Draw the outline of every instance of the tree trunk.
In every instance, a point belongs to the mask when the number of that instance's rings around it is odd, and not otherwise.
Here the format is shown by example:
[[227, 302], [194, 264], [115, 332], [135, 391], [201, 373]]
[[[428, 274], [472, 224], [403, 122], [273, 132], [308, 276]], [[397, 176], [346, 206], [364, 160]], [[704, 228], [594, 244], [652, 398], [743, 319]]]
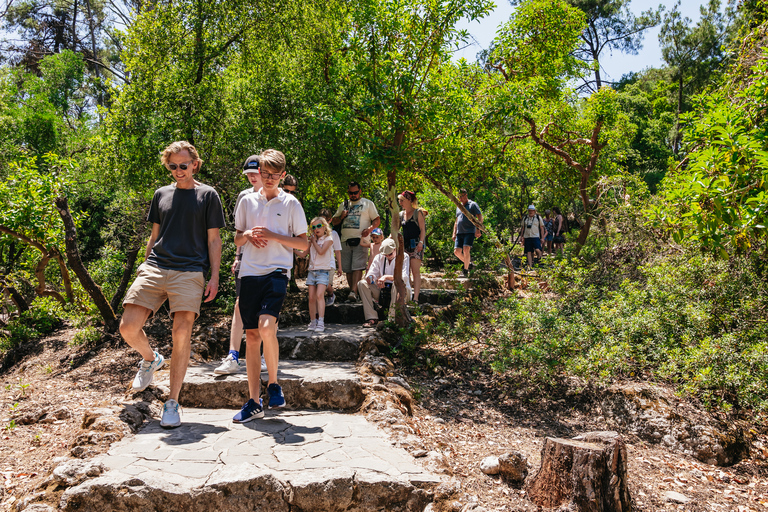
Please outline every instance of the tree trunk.
[[143, 245], [140, 240], [134, 249], [128, 252], [126, 264], [120, 283], [111, 300], [110, 303], [113, 312], [118, 310], [124, 296], [133, 273], [133, 269], [138, 255]]
[[387, 195], [388, 209], [391, 214], [391, 237], [395, 241], [397, 253], [395, 261], [394, 280], [394, 287], [397, 293], [392, 295], [392, 301], [390, 305], [390, 317], [394, 316], [394, 320], [397, 325], [401, 327], [407, 327], [411, 322], [411, 317], [406, 306], [407, 294], [407, 290], [402, 275], [404, 261], [403, 239], [400, 233], [400, 226], [399, 205], [397, 201], [396, 178], [396, 170], [392, 169], [387, 172], [387, 176], [388, 190]]
[[105, 328], [107, 332], [113, 333], [117, 331], [119, 325], [114, 312], [99, 286], [95, 283], [84, 266], [80, 257], [76, 239], [76, 230], [74, 222], [68, 208], [68, 203], [66, 197], [60, 197], [55, 200], [56, 205], [64, 224], [65, 232], [65, 240], [68, 262], [86, 291], [94, 302], [102, 316], [105, 324]]
[[675, 122], [675, 134], [673, 144], [673, 153], [676, 159], [679, 154], [679, 149], [681, 137], [680, 136], [680, 119], [683, 97], [683, 76], [681, 71], [678, 81], [678, 89], [677, 106]]
[[541, 507], [574, 510], [580, 512], [631, 512], [632, 503], [627, 484], [627, 457], [626, 446], [620, 436], [615, 432], [591, 432], [570, 440], [564, 439], [547, 438], [542, 449], [540, 470], [525, 486], [528, 497], [532, 502]]
[[22, 294], [18, 292], [15, 288], [7, 282], [5, 277], [0, 277], [0, 287], [8, 291], [11, 299], [16, 306], [19, 313], [29, 310], [29, 306], [27, 302], [24, 298]]
[[[50, 259], [59, 253], [54, 249], [49, 249], [40, 243], [22, 234], [11, 229], [6, 226], [0, 225], [0, 232], [10, 235], [35, 248], [41, 252], [41, 259], [36, 266], [35, 273], [38, 283], [35, 289], [37, 294], [42, 297], [48, 296], [53, 297], [62, 304], [66, 304], [66, 300], [57, 292], [53, 290], [49, 290], [46, 285], [45, 274], [45, 269]], [[62, 275], [62, 279], [66, 282], [68, 279], [68, 275]]]
[[54, 258], [57, 260], [62, 278], [63, 283], [67, 297], [67, 299], [70, 303], [74, 303], [74, 294], [72, 289], [71, 280], [66, 265], [62, 256], [58, 250], [53, 250], [52, 253]]

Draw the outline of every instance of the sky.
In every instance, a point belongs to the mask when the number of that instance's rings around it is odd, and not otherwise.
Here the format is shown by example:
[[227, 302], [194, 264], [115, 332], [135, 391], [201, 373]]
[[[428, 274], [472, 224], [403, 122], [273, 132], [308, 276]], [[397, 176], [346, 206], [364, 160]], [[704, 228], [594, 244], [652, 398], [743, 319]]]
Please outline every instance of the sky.
[[[658, 42], [659, 26], [646, 30], [643, 46], [637, 55], [629, 55], [617, 52], [602, 58], [603, 76], [610, 80], [617, 80], [629, 72], [636, 72], [649, 67], [658, 67], [662, 65], [661, 53]], [[497, 5], [496, 10], [484, 19], [470, 23], [464, 20], [457, 25], [459, 29], [467, 29], [477, 42], [462, 50], [455, 53], [455, 58], [463, 57], [471, 61], [475, 60], [477, 53], [482, 49], [487, 48], [494, 37], [498, 26], [509, 19], [513, 9], [507, 0], [494, 0]], [[674, 6], [675, 2], [654, 0], [631, 0], [630, 9], [637, 15], [644, 11], [662, 4], [669, 10]], [[699, 0], [686, 0], [681, 3], [681, 13], [695, 22], [699, 20], [699, 7], [703, 2]]]

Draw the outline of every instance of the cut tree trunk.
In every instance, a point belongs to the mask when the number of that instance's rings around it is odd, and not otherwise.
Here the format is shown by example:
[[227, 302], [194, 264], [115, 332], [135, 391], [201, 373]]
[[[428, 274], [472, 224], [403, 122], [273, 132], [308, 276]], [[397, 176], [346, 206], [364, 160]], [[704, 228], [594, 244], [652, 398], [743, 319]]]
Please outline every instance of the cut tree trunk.
[[569, 440], [565, 439], [547, 438], [542, 449], [540, 471], [529, 481], [525, 489], [530, 500], [537, 505], [547, 508], [564, 508], [581, 512], [628, 512], [632, 510], [632, 503], [627, 484], [627, 457], [626, 446], [620, 436], [615, 432], [591, 432]]

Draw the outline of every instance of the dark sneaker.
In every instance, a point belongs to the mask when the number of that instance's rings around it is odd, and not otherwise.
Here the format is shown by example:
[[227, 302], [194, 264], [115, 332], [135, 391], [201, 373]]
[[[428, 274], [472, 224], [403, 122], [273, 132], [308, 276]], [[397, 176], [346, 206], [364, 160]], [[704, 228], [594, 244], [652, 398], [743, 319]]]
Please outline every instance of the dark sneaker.
[[285, 407], [286, 404], [281, 387], [278, 384], [274, 383], [268, 386], [267, 390], [269, 397], [268, 407], [271, 409], [276, 408], [280, 408]]
[[260, 398], [258, 403], [251, 399], [248, 400], [242, 408], [240, 412], [235, 415], [233, 419], [234, 423], [244, 423], [255, 419], [264, 418], [264, 413], [262, 405], [262, 401]]
[[462, 273], [464, 278], [468, 277], [468, 269], [462, 269]]

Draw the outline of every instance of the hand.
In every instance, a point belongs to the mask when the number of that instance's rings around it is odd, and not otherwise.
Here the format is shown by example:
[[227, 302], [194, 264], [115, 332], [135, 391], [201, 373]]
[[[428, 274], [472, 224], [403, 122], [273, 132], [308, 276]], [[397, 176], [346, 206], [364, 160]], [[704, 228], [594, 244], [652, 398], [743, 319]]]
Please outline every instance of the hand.
[[233, 274], [235, 273], [238, 261], [237, 256], [236, 256], [234, 261], [233, 262], [231, 266], [231, 271]]
[[365, 237], [369, 236], [372, 230], [372, 228], [370, 227], [365, 229], [361, 232], [361, 237]]
[[452, 240], [454, 241], [456, 240], [456, 236], [457, 236], [455, 232], [452, 236]]
[[482, 234], [483, 233], [479, 230], [476, 230], [475, 233], [475, 238], [479, 238]]
[[385, 276], [381, 276], [377, 281], [377, 286], [380, 288], [384, 288], [386, 284], [387, 280]]
[[341, 269], [337, 269], [336, 274], [336, 276], [340, 277], [344, 274], [343, 273]]
[[258, 248], [262, 248], [267, 246], [268, 240], [264, 238], [261, 230], [267, 229], [262, 227], [255, 227], [251, 229], [244, 232], [243, 235], [251, 244]]
[[218, 290], [218, 276], [212, 276], [211, 280], [208, 283], [205, 289], [204, 295], [206, 298], [203, 302], [211, 302], [216, 297]]

